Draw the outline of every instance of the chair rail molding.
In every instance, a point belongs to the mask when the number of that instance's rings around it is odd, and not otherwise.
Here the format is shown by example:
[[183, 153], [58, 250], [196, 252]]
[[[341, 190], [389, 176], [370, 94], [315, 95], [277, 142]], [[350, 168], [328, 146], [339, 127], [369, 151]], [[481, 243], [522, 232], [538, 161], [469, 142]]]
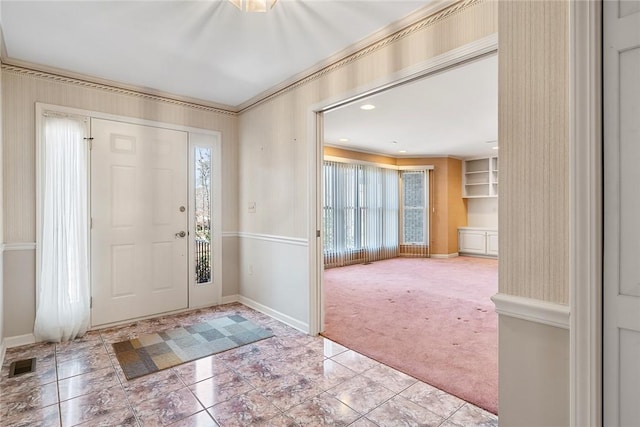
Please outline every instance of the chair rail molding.
[[13, 243], [5, 243], [3, 246], [3, 251], [7, 252], [10, 251], [36, 250], [36, 243], [34, 242], [17, 242]]
[[565, 329], [569, 329], [570, 323], [570, 311], [569, 306], [535, 299], [499, 293], [490, 298], [495, 304], [498, 314], [538, 323]]
[[272, 242], [278, 243], [287, 244], [298, 246], [308, 246], [308, 239], [300, 238], [296, 238], [284, 236], [271, 235], [267, 234], [244, 232], [238, 232], [237, 235], [238, 237]]

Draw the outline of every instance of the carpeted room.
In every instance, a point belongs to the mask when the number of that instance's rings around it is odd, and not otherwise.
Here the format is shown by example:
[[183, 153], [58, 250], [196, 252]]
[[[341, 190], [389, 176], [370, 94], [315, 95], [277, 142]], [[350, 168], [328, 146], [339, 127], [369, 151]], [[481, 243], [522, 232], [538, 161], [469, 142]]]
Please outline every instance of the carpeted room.
[[498, 382], [497, 359], [497, 315], [490, 297], [497, 292], [497, 259], [462, 256], [448, 259], [420, 258], [396, 258], [326, 270], [324, 276], [325, 336], [333, 340], [449, 393], [497, 414]]
[[[324, 280], [323, 291], [325, 336], [494, 413], [498, 412], [497, 335], [497, 316], [490, 298], [498, 292], [498, 247], [497, 54], [461, 66], [342, 106], [324, 114]], [[462, 125], [458, 113], [469, 112]]]

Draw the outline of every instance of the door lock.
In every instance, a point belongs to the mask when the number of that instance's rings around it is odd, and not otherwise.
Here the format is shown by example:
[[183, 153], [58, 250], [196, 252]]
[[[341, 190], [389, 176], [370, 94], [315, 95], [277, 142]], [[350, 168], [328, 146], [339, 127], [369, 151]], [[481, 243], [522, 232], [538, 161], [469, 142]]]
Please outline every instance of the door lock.
[[181, 231], [181, 232], [175, 234], [176, 237], [184, 238], [186, 236], [186, 232], [185, 231]]

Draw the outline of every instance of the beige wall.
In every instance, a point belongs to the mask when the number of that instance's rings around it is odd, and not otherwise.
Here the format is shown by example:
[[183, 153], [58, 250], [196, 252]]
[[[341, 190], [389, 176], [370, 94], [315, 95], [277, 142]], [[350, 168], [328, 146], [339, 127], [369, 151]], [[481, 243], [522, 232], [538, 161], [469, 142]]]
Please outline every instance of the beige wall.
[[[562, 306], [569, 303], [568, 265], [569, 255], [569, 103], [569, 50], [568, 1], [522, 0], [499, 2], [499, 134], [500, 156], [499, 241], [500, 248], [499, 293], [528, 298], [526, 306], [535, 306], [535, 299]], [[569, 330], [524, 320], [501, 314], [499, 324], [499, 408], [501, 426], [569, 426]]]
[[448, 216], [448, 253], [457, 253], [459, 248], [458, 239], [458, 227], [467, 226], [467, 210], [466, 199], [462, 199], [462, 161], [458, 159], [447, 158], [448, 168], [448, 177], [447, 181], [448, 185], [448, 205], [449, 209]]
[[569, 416], [569, 330], [505, 316], [499, 316], [499, 423], [501, 427], [570, 427]]
[[499, 123], [500, 166], [499, 229], [501, 263], [499, 275], [500, 292], [568, 305], [568, 263], [569, 163], [568, 80], [569, 66], [568, 1], [506, 1], [499, 4]]
[[[3, 138], [5, 142], [3, 159], [4, 217], [4, 242], [9, 243], [35, 243], [35, 103], [39, 102], [129, 117], [220, 131], [222, 135], [222, 185], [223, 191], [222, 230], [234, 232], [238, 229], [237, 168], [238, 163], [237, 136], [237, 116], [210, 108], [195, 106], [97, 85], [89, 84], [5, 65], [2, 71]], [[5, 251], [4, 298], [5, 337], [32, 333], [35, 308], [34, 251]], [[237, 270], [237, 242], [231, 242], [235, 237], [223, 239], [223, 259], [227, 261], [223, 269], [223, 295], [234, 295], [238, 293]]]

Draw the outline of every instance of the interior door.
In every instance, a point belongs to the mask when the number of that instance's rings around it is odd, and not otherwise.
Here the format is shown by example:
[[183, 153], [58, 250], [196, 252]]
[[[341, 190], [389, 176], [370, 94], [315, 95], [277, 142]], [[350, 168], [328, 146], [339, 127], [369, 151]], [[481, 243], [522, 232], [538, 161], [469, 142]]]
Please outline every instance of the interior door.
[[101, 325], [186, 308], [188, 304], [188, 296], [187, 179], [187, 133], [179, 131], [92, 118], [91, 183], [91, 213], [92, 219], [91, 242], [92, 326]]
[[604, 309], [603, 396], [604, 426], [637, 426], [640, 419], [640, 270], [640, 193], [638, 189], [640, 182], [640, 83], [640, 0], [635, 0], [603, 1], [604, 121], [605, 194], [604, 231]]

